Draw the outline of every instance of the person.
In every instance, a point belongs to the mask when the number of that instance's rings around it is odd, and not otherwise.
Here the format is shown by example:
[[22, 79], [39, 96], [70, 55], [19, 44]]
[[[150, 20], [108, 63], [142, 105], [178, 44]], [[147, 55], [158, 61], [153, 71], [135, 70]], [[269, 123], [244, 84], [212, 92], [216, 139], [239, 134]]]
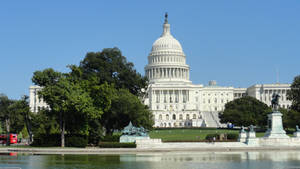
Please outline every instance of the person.
[[213, 137], [213, 144], [216, 140], [216, 137]]

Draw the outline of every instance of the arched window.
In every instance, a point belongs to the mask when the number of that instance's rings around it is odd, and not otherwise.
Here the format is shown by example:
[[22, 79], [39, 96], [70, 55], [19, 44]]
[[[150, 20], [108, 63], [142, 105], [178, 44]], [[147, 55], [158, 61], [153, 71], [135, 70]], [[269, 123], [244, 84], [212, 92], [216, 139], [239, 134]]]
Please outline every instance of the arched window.
[[166, 118], [166, 120], [169, 120], [169, 115], [167, 113]]
[[193, 114], [193, 119], [196, 119], [196, 114]]
[[173, 114], [173, 120], [176, 120], [176, 116], [177, 115]]
[[190, 118], [189, 114], [187, 114], [186, 117], [187, 120], [191, 119]]

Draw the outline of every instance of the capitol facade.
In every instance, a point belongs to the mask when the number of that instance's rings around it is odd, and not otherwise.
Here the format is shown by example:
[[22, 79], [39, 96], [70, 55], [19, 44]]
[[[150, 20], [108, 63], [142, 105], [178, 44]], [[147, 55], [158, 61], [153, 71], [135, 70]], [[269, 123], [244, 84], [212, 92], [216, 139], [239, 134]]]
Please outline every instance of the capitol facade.
[[[211, 80], [207, 86], [199, 84], [193, 84], [190, 80], [190, 67], [186, 63], [186, 56], [183, 51], [181, 44], [172, 36], [169, 25], [167, 15], [164, 22], [162, 35], [153, 43], [151, 51], [148, 57], [148, 63], [145, 67], [145, 74], [149, 80], [149, 84], [146, 96], [143, 101], [153, 113], [155, 123], [153, 127], [223, 127], [227, 124], [221, 124], [218, 115], [225, 109], [225, 104], [233, 100], [247, 95], [254, 97], [270, 106], [271, 104], [271, 97], [273, 93], [277, 93], [281, 95], [280, 107], [289, 108], [291, 101], [287, 100], [286, 95], [287, 91], [290, 90], [290, 84], [258, 84], [245, 88], [239, 88], [218, 86], [215, 80]], [[37, 113], [41, 108], [48, 107], [46, 103], [42, 99], [38, 97], [38, 92], [42, 88], [38, 86], [30, 86], [30, 105], [31, 111]]]
[[155, 120], [154, 127], [223, 127], [226, 125], [220, 123], [219, 114], [225, 109], [225, 104], [235, 99], [248, 95], [254, 97], [270, 106], [271, 102], [271, 97], [273, 93], [278, 93], [282, 96], [281, 107], [288, 108], [292, 102], [286, 99], [286, 91], [290, 89], [290, 84], [268, 84], [254, 85], [248, 88], [239, 88], [218, 86], [216, 81], [210, 81], [208, 86], [192, 84], [189, 78], [190, 72], [190, 67], [186, 63], [186, 56], [183, 51], [181, 44], [172, 36], [169, 25], [167, 15], [164, 22], [162, 35], [153, 43], [151, 51], [148, 57], [148, 65], [145, 66], [145, 74], [149, 80], [149, 85], [147, 91], [147, 95], [145, 102], [153, 113]]

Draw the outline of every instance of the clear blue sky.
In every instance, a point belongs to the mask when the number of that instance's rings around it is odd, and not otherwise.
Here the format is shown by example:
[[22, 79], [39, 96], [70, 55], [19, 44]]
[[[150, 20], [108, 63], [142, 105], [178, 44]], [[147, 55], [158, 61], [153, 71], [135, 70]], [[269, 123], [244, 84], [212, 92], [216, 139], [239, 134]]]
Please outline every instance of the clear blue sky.
[[4, 93], [10, 97], [16, 99], [29, 92], [28, 88], [32, 84], [31, 79], [34, 71], [51, 67], [59, 71], [67, 72], [66, 64], [79, 64], [87, 52], [94, 51], [100, 51], [104, 48], [119, 47], [129, 61], [133, 62], [136, 68], [140, 73], [144, 74], [144, 67], [147, 63], [147, 56], [151, 49], [152, 43], [161, 35], [164, 13], [168, 12], [172, 35], [181, 43], [191, 69], [191, 79], [193, 83], [206, 85], [209, 80], [216, 80], [220, 86], [248, 87], [257, 83], [275, 83], [277, 69], [279, 73], [279, 82], [284, 83], [291, 83], [294, 77], [300, 74], [300, 0], [274, 0], [265, 1], [257, 0], [234, 0], [212, 1], [191, 0], [187, 1], [177, 0], [161, 0], [143, 1], [137, 0], [125, 1], [121, 0], [101, 1], [97, 0], [82, 1], [78, 0], [60, 1], [20, 1], [0, 1], [0, 93]]

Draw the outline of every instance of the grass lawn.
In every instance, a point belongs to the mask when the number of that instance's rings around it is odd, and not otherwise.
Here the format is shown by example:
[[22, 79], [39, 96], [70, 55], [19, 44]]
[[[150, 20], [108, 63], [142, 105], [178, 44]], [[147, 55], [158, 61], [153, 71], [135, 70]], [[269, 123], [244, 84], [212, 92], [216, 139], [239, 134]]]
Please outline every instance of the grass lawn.
[[[163, 139], [161, 140], [166, 142], [171, 141], [204, 141], [206, 136], [209, 134], [215, 134], [215, 133], [219, 134], [237, 133], [238, 135], [239, 131], [240, 130], [224, 129], [154, 129], [156, 130], [152, 130], [149, 134], [151, 138], [159, 138]], [[265, 132], [256, 132], [256, 137], [263, 137], [265, 134]], [[292, 134], [289, 134], [287, 135], [292, 136]]]
[[237, 133], [238, 135], [239, 131], [238, 130], [222, 129], [163, 129], [161, 130], [158, 129], [151, 131], [149, 134], [151, 138], [161, 138], [163, 142], [164, 141], [203, 141], [207, 135], [207, 134], [211, 134], [218, 133], [216, 134], [227, 133]]

